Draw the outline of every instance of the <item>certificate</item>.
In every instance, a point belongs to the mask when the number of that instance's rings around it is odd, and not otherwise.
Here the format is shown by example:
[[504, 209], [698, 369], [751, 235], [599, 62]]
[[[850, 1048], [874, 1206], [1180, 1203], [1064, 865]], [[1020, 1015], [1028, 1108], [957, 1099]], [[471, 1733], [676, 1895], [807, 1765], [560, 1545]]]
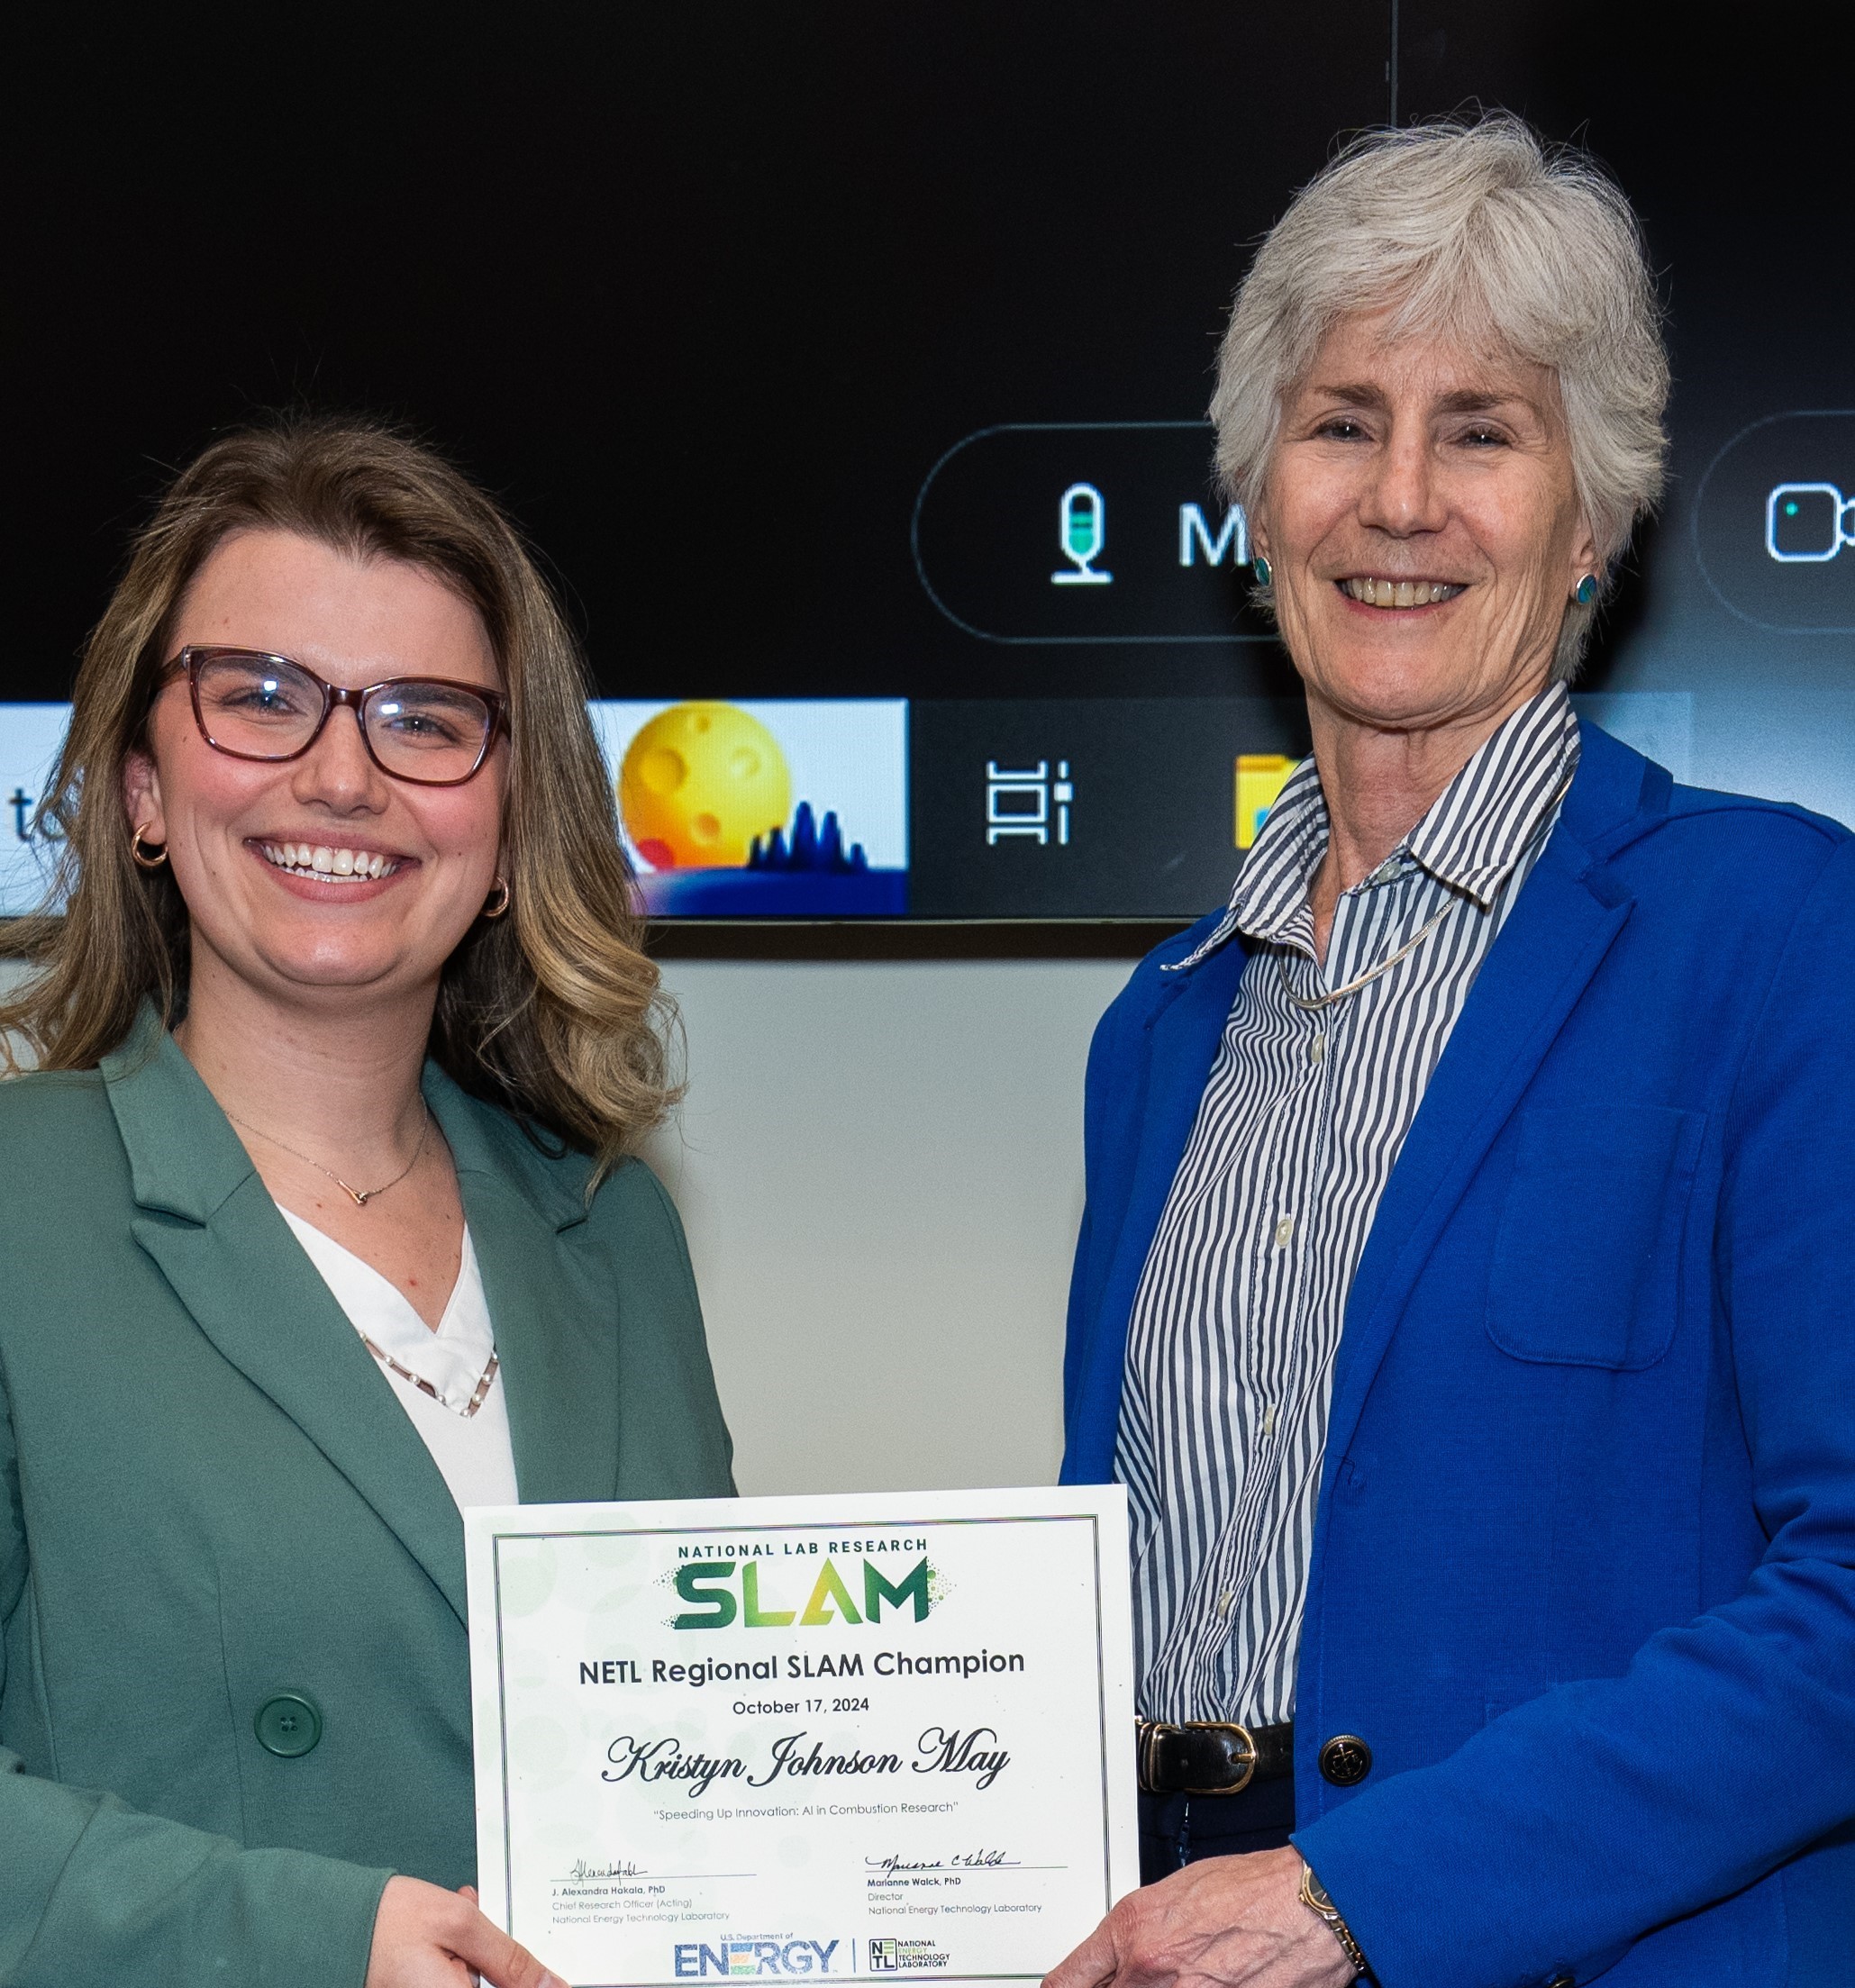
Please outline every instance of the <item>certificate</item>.
[[814, 1976], [847, 1980], [1037, 1981], [1138, 1881], [1126, 1499], [1119, 1486], [1075, 1489], [484, 1508], [467, 1511], [480, 1894], [484, 1911], [577, 1988]]

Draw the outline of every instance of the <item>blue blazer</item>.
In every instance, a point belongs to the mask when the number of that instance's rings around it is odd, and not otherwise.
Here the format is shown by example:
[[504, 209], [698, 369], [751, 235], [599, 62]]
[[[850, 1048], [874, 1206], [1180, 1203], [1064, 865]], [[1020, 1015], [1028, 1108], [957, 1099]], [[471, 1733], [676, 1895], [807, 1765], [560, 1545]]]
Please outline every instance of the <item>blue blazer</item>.
[[[1330, 1888], [1386, 1988], [1495, 1988], [1603, 1976], [1616, 1988], [1841, 1988], [1855, 1977], [1855, 838], [1797, 809], [1675, 786], [1666, 771], [1591, 727], [1559, 822], [1474, 987], [1392, 1174], [1354, 1281], [1339, 1353], [1307, 1594], [1296, 1705], [1296, 1844]], [[1130, 1306], [1247, 957], [1235, 941], [1177, 974], [1211, 921], [1150, 955], [1097, 1029], [1087, 1081], [1087, 1204], [1074, 1270], [1066, 1366], [1067, 1482], [1111, 1477]], [[1349, 1791], [1322, 1780], [1318, 1748], [1340, 1732], [1367, 1739], [1371, 1772]]]

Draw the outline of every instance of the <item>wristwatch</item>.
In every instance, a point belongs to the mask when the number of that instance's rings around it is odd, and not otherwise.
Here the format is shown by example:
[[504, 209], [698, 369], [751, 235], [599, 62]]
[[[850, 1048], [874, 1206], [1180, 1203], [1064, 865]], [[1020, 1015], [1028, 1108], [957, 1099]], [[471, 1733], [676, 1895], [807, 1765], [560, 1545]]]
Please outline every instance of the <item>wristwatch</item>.
[[1359, 1978], [1369, 1978], [1369, 1971], [1363, 1953], [1336, 1906], [1311, 1867], [1304, 1861], [1304, 1874], [1299, 1891], [1299, 1902], [1320, 1917], [1338, 1941]]

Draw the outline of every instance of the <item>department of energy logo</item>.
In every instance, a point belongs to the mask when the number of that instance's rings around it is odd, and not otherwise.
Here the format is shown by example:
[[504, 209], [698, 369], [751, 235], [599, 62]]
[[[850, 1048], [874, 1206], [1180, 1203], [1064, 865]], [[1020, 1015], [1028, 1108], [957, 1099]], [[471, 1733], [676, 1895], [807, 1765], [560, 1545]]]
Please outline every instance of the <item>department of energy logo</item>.
[[673, 1971], [677, 1978], [694, 1979], [723, 1977], [734, 1979], [771, 1975], [777, 1977], [832, 1974], [832, 1961], [841, 1944], [837, 1939], [823, 1942], [812, 1939], [732, 1936], [711, 1942], [679, 1942], [673, 1947]]

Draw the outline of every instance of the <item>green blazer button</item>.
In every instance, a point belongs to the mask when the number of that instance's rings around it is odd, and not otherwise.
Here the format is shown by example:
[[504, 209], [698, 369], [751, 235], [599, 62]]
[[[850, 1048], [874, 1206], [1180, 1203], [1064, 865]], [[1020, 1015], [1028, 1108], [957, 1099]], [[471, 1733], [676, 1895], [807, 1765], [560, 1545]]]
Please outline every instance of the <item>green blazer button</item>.
[[268, 1752], [281, 1758], [294, 1758], [308, 1754], [320, 1741], [323, 1723], [319, 1709], [304, 1694], [287, 1692], [274, 1695], [259, 1709], [253, 1723], [258, 1740]]

